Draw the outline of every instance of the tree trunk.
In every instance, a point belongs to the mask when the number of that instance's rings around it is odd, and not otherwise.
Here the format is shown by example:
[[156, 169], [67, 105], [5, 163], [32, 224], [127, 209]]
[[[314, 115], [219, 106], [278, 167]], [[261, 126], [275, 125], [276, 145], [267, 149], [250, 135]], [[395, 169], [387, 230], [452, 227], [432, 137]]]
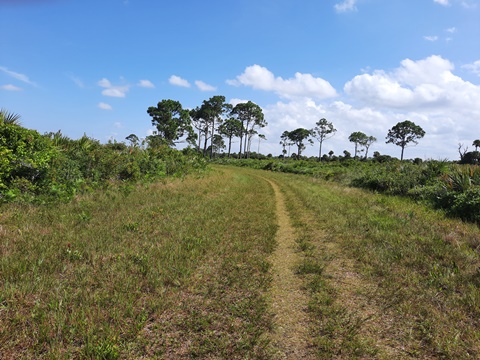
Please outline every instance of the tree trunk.
[[242, 149], [243, 139], [243, 135], [240, 135], [240, 145], [239, 154], [238, 158], [241, 159], [242, 157]]
[[215, 120], [214, 118], [212, 123], [211, 140], [211, 145], [210, 158], [213, 158], [214, 153], [213, 150], [214, 147], [213, 142], [214, 138], [215, 124]]
[[320, 141], [319, 154], [318, 161], [321, 161], [321, 159], [322, 145], [323, 141]]
[[229, 142], [228, 153], [228, 158], [230, 158], [231, 146], [232, 138], [232, 134], [229, 138]]
[[239, 154], [238, 158], [241, 159], [242, 157], [242, 149], [243, 141], [244, 127], [244, 123], [243, 119], [241, 123], [240, 136], [240, 145]]
[[206, 152], [208, 140], [208, 126], [205, 133], [204, 147], [203, 150], [203, 156], [206, 156]]

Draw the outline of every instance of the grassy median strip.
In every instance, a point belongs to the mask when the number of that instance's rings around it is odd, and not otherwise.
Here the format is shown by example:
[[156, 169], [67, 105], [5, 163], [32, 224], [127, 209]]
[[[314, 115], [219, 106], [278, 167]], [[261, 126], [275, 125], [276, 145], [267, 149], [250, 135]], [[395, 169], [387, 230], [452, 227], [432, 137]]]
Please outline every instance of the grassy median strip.
[[0, 209], [0, 352], [4, 358], [93, 358], [114, 359], [118, 358], [195, 357], [240, 358], [267, 357], [269, 353], [268, 334], [272, 325], [264, 294], [270, 282], [268, 256], [273, 250], [276, 227], [274, 196], [269, 184], [236, 171], [221, 168], [200, 177], [143, 186], [125, 187], [123, 191], [107, 190], [79, 197], [70, 203], [51, 206], [4, 205]]
[[312, 331], [319, 358], [452, 358], [459, 359], [480, 357], [480, 233], [477, 226], [445, 218], [441, 213], [428, 210], [407, 200], [375, 194], [345, 187], [307, 177], [272, 173], [271, 177], [284, 189], [290, 212], [298, 232], [298, 248], [305, 254], [298, 270], [311, 294], [309, 307], [313, 324]]

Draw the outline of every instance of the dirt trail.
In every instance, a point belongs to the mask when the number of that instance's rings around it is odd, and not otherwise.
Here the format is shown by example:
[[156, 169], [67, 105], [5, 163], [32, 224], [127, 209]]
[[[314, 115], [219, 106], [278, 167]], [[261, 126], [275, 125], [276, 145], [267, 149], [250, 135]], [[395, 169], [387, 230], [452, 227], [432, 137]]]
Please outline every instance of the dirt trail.
[[308, 352], [309, 344], [308, 323], [306, 311], [308, 298], [301, 288], [301, 281], [294, 273], [294, 266], [301, 260], [295, 249], [295, 231], [291, 223], [285, 204], [284, 197], [278, 185], [267, 179], [263, 179], [269, 182], [275, 192], [276, 204], [276, 210], [279, 228], [276, 236], [278, 247], [270, 259], [272, 264], [273, 276], [271, 291], [271, 304], [274, 315], [274, 322], [275, 326], [273, 336], [273, 344], [277, 350], [278, 359], [304, 359], [314, 357]]

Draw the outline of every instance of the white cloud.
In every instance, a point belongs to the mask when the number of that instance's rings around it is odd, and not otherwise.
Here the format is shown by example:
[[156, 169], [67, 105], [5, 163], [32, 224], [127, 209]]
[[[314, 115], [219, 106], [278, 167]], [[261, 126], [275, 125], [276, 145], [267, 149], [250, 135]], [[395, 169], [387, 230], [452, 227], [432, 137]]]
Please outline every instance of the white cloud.
[[428, 41], [429, 41], [433, 42], [438, 40], [438, 36], [424, 36], [423, 38]]
[[97, 84], [101, 87], [102, 87], [106, 89], [102, 91], [102, 95], [112, 97], [117, 97], [124, 98], [129, 90], [130, 89], [130, 85], [115, 86], [114, 87], [108, 79], [104, 78], [102, 78]]
[[19, 91], [23, 90], [23, 89], [14, 85], [10, 84], [8, 84], [0, 86], [0, 90], [1, 89], [8, 91]]
[[463, 80], [452, 73], [454, 68], [453, 64], [439, 56], [432, 56], [423, 60], [415, 61], [408, 59], [401, 62], [401, 67], [390, 73], [382, 71], [375, 71], [371, 74], [358, 75], [345, 84], [344, 91], [352, 97], [365, 103], [379, 106], [410, 110], [428, 107], [445, 108], [456, 106], [465, 109], [477, 109], [480, 105], [480, 87]]
[[240, 103], [246, 103], [250, 100], [239, 99], [237, 98], [233, 98], [228, 102], [233, 106], [235, 106]]
[[218, 89], [215, 87], [210, 85], [205, 83], [205, 82], [198, 80], [196, 82], [195, 80], [195, 85], [202, 91], [215, 91]]
[[97, 104], [98, 108], [99, 108], [103, 110], [112, 110], [112, 106], [108, 104], [101, 102]]
[[[311, 99], [303, 99], [297, 99], [287, 102], [278, 102], [265, 107], [264, 111], [265, 117], [269, 123], [268, 127], [263, 130], [267, 136], [267, 141], [262, 144], [262, 152], [277, 155], [281, 154], [281, 148], [278, 144], [281, 135], [285, 130], [290, 131], [300, 127], [308, 129], [312, 129], [317, 121], [324, 118], [332, 122], [337, 131], [334, 136], [324, 142], [322, 151], [323, 155], [331, 150], [337, 155], [342, 155], [344, 149], [353, 153], [353, 146], [348, 140], [349, 135], [355, 131], [361, 131], [371, 136], [375, 136], [378, 140], [370, 150], [370, 157], [376, 150], [385, 153], [393, 149], [383, 141], [388, 129], [396, 122], [403, 120], [400, 116], [392, 118], [391, 114], [382, 112], [371, 107], [363, 107], [357, 108], [343, 101], [334, 101], [329, 103], [317, 102]], [[307, 156], [318, 156], [319, 145], [317, 141], [313, 146], [308, 145], [303, 154]], [[298, 149], [294, 146], [289, 150], [296, 153]]]
[[154, 84], [151, 81], [147, 80], [140, 80], [138, 84], [139, 87], [150, 88], [155, 88]]
[[130, 89], [129, 88], [128, 86], [125, 86], [121, 87], [113, 87], [102, 91], [102, 95], [112, 97], [118, 97], [123, 98], [126, 96], [126, 92]]
[[235, 80], [227, 80], [227, 84], [235, 86], [249, 86], [255, 89], [274, 92], [282, 98], [309, 97], [319, 99], [331, 98], [337, 96], [336, 91], [329, 82], [321, 78], [316, 78], [309, 74], [296, 73], [294, 78], [286, 79], [279, 77], [275, 77], [273, 73], [266, 68], [258, 65], [254, 65], [246, 68], [243, 74], [237, 76]]
[[454, 34], [452, 33], [456, 33], [457, 30], [456, 27], [453, 27], [445, 29], [446, 32], [450, 33]]
[[466, 69], [472, 72], [477, 75], [480, 76], [480, 60], [478, 60], [471, 64], [464, 65], [461, 67]]
[[27, 75], [19, 73], [12, 71], [5, 67], [1, 66], [0, 67], [0, 71], [13, 78], [20, 81], [33, 86], [38, 86], [35, 82], [31, 81]]
[[169, 83], [172, 85], [177, 86], [189, 88], [191, 87], [191, 84], [186, 80], [178, 76], [174, 75], [172, 75], [169, 79]]
[[449, 0], [434, 0], [434, 2], [444, 6], [448, 6], [450, 5]]
[[108, 88], [112, 86], [109, 80], [105, 78], [102, 78], [97, 84], [102, 87]]
[[340, 13], [349, 11], [353, 11], [357, 10], [356, 5], [357, 0], [346, 0], [341, 3], [338, 3], [334, 5], [335, 10]]
[[[277, 155], [281, 154], [281, 148], [278, 144], [282, 132], [300, 127], [311, 129], [319, 119], [324, 118], [332, 122], [338, 131], [333, 137], [325, 142], [322, 150], [324, 154], [331, 150], [340, 156], [345, 149], [353, 154], [353, 146], [348, 140], [348, 136], [355, 131], [361, 131], [379, 140], [371, 146], [370, 155], [375, 151], [397, 157], [400, 157], [400, 148], [384, 142], [388, 129], [399, 122], [408, 119], [419, 125], [426, 131], [426, 135], [416, 147], [407, 148], [405, 156], [410, 158], [458, 159], [457, 143], [469, 144], [474, 140], [471, 129], [478, 129], [478, 120], [480, 116], [480, 86], [466, 81], [454, 74], [455, 67], [450, 61], [439, 56], [431, 56], [417, 61], [407, 59], [401, 62], [398, 68], [391, 70], [377, 70], [355, 76], [345, 84], [343, 100], [321, 101], [306, 97], [300, 97], [263, 106], [265, 117], [269, 124], [262, 132], [266, 134], [268, 140], [261, 145], [261, 152]], [[303, 155], [318, 156], [318, 142], [313, 147], [308, 146]], [[468, 65], [480, 71], [480, 61]], [[291, 152], [297, 152], [292, 146]]]

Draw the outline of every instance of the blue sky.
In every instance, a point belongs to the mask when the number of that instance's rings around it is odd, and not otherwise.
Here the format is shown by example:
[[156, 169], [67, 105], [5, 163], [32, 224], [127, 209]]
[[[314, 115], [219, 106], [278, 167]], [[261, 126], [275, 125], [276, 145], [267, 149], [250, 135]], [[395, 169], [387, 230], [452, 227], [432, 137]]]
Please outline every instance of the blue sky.
[[[281, 154], [280, 133], [300, 127], [313, 128], [320, 117], [331, 121], [338, 130], [335, 136], [324, 143], [324, 153], [332, 150], [337, 154], [355, 148], [347, 139], [353, 131], [361, 131], [378, 139], [369, 150], [400, 157], [400, 148], [384, 142], [388, 130], [398, 122], [408, 119], [421, 126], [427, 133], [417, 146], [406, 149], [405, 158], [458, 159], [458, 143], [471, 147], [473, 140], [480, 138], [480, 0], [187, 0], [165, 1], [128, 0], [0, 0], [0, 107], [21, 115], [23, 125], [43, 133], [60, 130], [71, 138], [80, 138], [84, 133], [103, 142], [113, 139], [121, 141], [132, 132], [143, 138], [153, 130], [146, 109], [163, 99], [179, 100], [185, 108], [194, 108], [213, 95], [224, 95], [231, 104], [251, 100], [262, 107], [269, 125], [262, 130], [267, 139], [260, 144], [260, 153]], [[304, 155], [316, 155], [319, 147], [307, 146]], [[259, 148], [255, 139], [252, 151]]]

